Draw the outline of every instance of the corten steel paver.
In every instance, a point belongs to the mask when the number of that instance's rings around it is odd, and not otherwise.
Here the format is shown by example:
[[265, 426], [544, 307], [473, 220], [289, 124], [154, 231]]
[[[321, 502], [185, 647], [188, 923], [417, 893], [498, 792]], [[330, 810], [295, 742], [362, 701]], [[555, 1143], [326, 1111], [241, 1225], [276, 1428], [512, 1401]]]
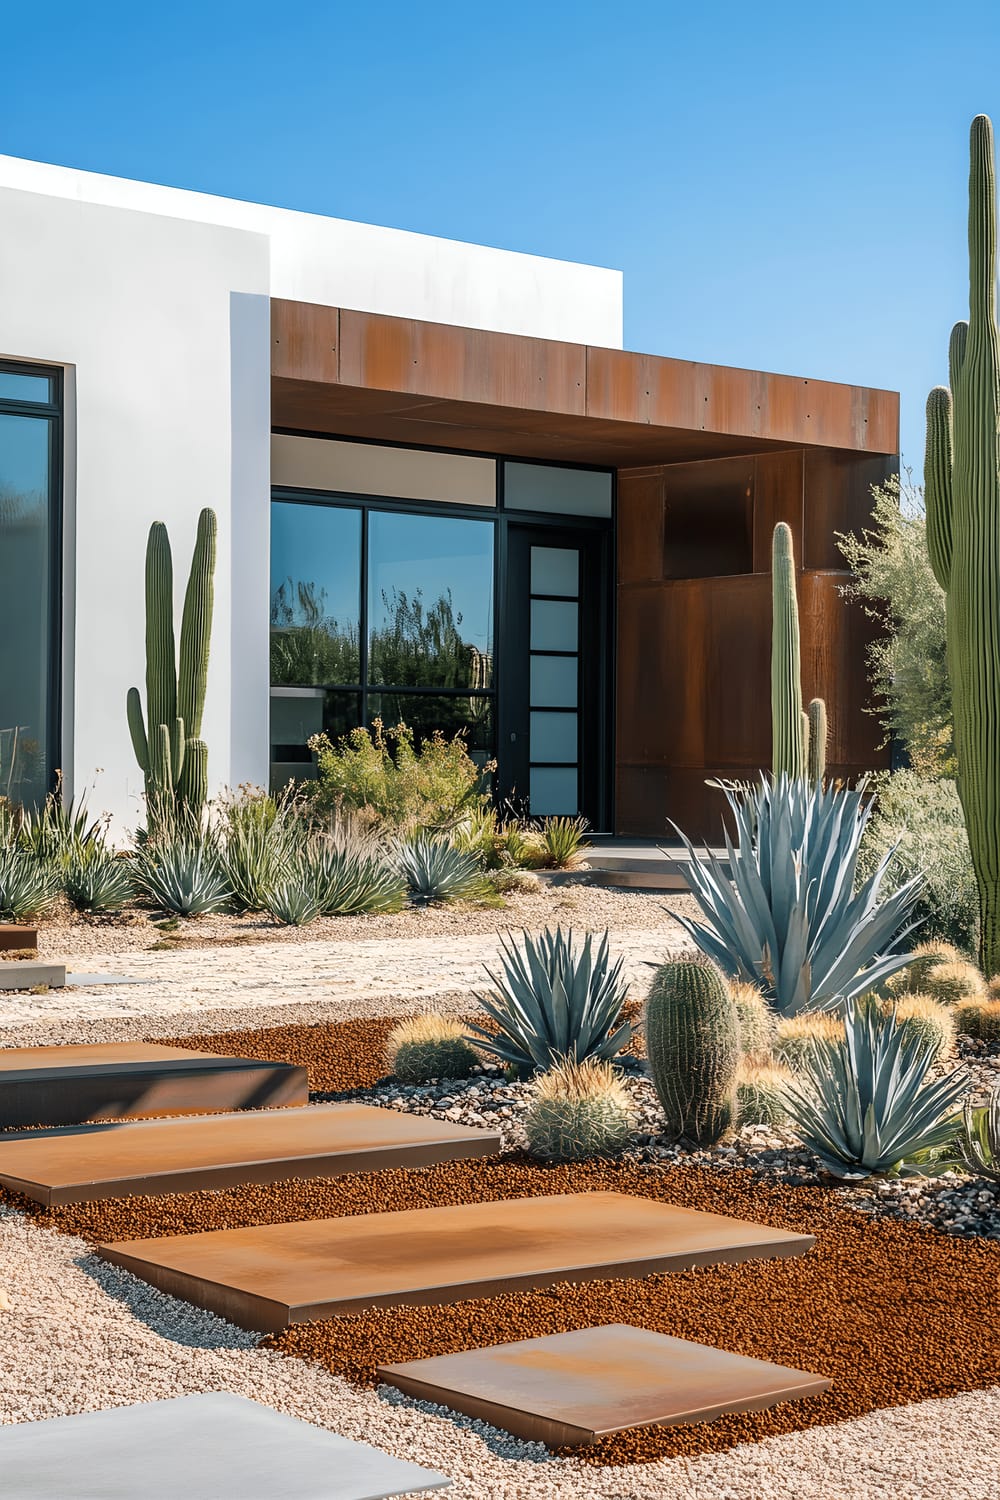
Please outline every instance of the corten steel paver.
[[0, 952], [15, 952], [31, 950], [37, 950], [38, 942], [37, 928], [12, 924], [0, 923]]
[[248, 1183], [266, 1183], [294, 1177], [330, 1177], [347, 1173], [429, 1165], [440, 1161], [483, 1156], [501, 1151], [500, 1134], [360, 1104], [330, 1104], [278, 1110], [88, 1126], [0, 1140], [0, 1184], [47, 1205], [129, 1196], [223, 1188]]
[[602, 1436], [640, 1426], [705, 1422], [731, 1412], [760, 1410], [777, 1403], [823, 1393], [832, 1383], [823, 1377], [627, 1325], [614, 1324], [379, 1367], [379, 1378], [415, 1398], [442, 1405], [527, 1439], [554, 1447], [595, 1443]]
[[443, 1475], [233, 1394], [208, 1393], [0, 1427], [0, 1491], [6, 1500], [237, 1500], [374, 1500], [442, 1488], [451, 1482]]
[[288, 1064], [230, 1057], [153, 1044], [122, 1044], [21, 1048], [0, 1048], [0, 1129], [40, 1125], [59, 1126], [139, 1115], [175, 1115], [220, 1110], [305, 1105], [308, 1101], [307, 1069]]
[[630, 1195], [603, 1192], [531, 1198], [262, 1226], [101, 1245], [100, 1254], [160, 1289], [208, 1309], [243, 1327], [271, 1332], [295, 1323], [353, 1313], [377, 1306], [442, 1304], [468, 1298], [610, 1276], [636, 1276], [715, 1263], [800, 1255], [810, 1248], [814, 1238]]

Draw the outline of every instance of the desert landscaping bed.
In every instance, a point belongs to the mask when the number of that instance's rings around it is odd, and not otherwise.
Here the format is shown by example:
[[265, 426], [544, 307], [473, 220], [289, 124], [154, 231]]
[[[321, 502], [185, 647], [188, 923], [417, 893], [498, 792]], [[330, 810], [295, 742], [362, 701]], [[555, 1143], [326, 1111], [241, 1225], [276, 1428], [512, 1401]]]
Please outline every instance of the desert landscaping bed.
[[219, 1228], [585, 1190], [626, 1191], [701, 1210], [729, 1214], [816, 1236], [816, 1247], [802, 1259], [716, 1267], [631, 1281], [605, 1281], [465, 1302], [442, 1309], [402, 1307], [294, 1327], [266, 1342], [277, 1350], [319, 1363], [354, 1382], [372, 1383], [378, 1362], [396, 1361], [610, 1321], [622, 1321], [826, 1375], [834, 1381], [829, 1393], [765, 1412], [725, 1418], [704, 1427], [638, 1430], [603, 1441], [583, 1456], [591, 1463], [615, 1465], [713, 1451], [813, 1426], [840, 1422], [875, 1410], [1000, 1384], [1000, 1322], [996, 1315], [1000, 1245], [951, 1237], [885, 1219], [869, 1220], [840, 1205], [827, 1190], [762, 1182], [747, 1172], [719, 1173], [682, 1165], [666, 1170], [627, 1165], [544, 1166], [521, 1156], [331, 1180], [295, 1180], [271, 1186], [80, 1205], [47, 1211], [8, 1197], [42, 1224], [96, 1242]]

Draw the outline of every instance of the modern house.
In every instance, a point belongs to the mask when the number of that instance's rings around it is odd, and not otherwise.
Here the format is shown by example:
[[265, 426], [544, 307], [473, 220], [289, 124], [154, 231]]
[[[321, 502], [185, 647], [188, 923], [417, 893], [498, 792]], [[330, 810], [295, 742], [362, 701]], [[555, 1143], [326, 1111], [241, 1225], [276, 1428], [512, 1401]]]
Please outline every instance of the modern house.
[[536, 814], [583, 812], [599, 830], [661, 835], [672, 818], [695, 836], [714, 831], [720, 804], [705, 778], [751, 774], [769, 762], [770, 535], [778, 519], [792, 524], [800, 563], [804, 689], [829, 703], [831, 773], [851, 776], [879, 761], [876, 726], [864, 712], [866, 621], [844, 599], [835, 533], [864, 524], [872, 486], [897, 468], [898, 399], [893, 393], [623, 351], [620, 273], [0, 157], [0, 794], [37, 800], [61, 767], [68, 788], [129, 826], [140, 820], [142, 783], [125, 725], [126, 689], [144, 680], [143, 554], [150, 521], [168, 522], [180, 590], [202, 506], [219, 516], [216, 610], [205, 722], [212, 787], [310, 774], [309, 737], [381, 719], [467, 735], [474, 755], [497, 761], [496, 787]]

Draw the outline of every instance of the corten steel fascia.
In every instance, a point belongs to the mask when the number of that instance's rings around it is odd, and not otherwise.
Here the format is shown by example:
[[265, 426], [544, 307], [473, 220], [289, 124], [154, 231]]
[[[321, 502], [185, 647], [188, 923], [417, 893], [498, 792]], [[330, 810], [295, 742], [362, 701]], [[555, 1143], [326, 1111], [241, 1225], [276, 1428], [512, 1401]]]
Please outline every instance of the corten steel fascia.
[[588, 433], [597, 444], [635, 429], [673, 434], [690, 433], [745, 440], [748, 446], [820, 446], [861, 453], [898, 453], [899, 398], [896, 392], [440, 324], [272, 298], [272, 385], [291, 400], [308, 386], [314, 395], [336, 387], [369, 404], [373, 414], [412, 415], [454, 426], [456, 447], [470, 406], [488, 410], [494, 423], [501, 414], [551, 416], [558, 441], [585, 447]]

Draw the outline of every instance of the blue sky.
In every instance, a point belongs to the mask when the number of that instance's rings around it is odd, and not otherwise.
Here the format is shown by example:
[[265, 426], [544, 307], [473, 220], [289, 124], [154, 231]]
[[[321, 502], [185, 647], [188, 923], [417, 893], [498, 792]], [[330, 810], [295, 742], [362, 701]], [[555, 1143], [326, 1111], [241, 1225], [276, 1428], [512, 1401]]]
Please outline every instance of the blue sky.
[[168, 7], [50, 2], [5, 8], [0, 150], [10, 154], [624, 269], [627, 346], [649, 351], [901, 389], [903, 460], [921, 469], [925, 390], [944, 376], [948, 331], [966, 307], [965, 205], [968, 123], [977, 111], [1000, 117], [1000, 4], [995, 0], [870, 0], [866, 3], [604, 3], [509, 0], [502, 6], [440, 1], [287, 5], [178, 0]]

